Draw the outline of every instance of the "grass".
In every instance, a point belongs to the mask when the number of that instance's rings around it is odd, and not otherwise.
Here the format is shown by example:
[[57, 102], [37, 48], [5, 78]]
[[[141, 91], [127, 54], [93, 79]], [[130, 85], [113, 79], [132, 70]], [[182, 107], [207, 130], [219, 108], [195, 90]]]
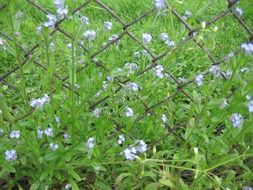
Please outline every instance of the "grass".
[[[0, 181], [1, 189], [66, 189], [66, 184], [71, 184], [72, 189], [173, 189], [193, 190], [204, 189], [240, 189], [253, 186], [252, 112], [248, 108], [249, 101], [246, 96], [253, 96], [252, 79], [252, 55], [248, 56], [240, 49], [241, 44], [250, 40], [252, 33], [246, 31], [231, 12], [206, 27], [200, 27], [206, 22], [227, 11], [227, 1], [214, 0], [168, 1], [168, 9], [156, 9], [149, 13], [155, 6], [151, 0], [136, 1], [132, 0], [99, 0], [121, 18], [120, 21], [95, 1], [90, 1], [88, 5], [72, 16], [70, 12], [83, 4], [82, 0], [64, 0], [69, 10], [68, 17], [59, 25], [59, 29], [52, 34], [52, 29], [44, 27], [39, 35], [36, 28], [47, 21], [46, 15], [26, 0], [7, 1], [1, 0], [0, 5], [7, 5], [0, 12], [0, 38], [2, 42], [0, 56], [1, 60], [0, 69]], [[253, 13], [251, 9], [253, 5], [252, 1], [242, 0], [231, 8], [241, 7], [244, 13], [240, 18], [252, 32]], [[123, 151], [136, 145], [138, 139], [143, 139], [148, 149], [138, 154], [134, 160], [127, 160]], [[195, 36], [188, 36], [189, 31], [170, 9], [183, 16], [187, 9], [193, 14], [186, 21], [192, 29], [200, 28]], [[48, 12], [57, 14], [53, 1], [45, 0], [35, 0], [37, 4]], [[48, 94], [51, 101], [40, 108], [34, 108], [29, 105], [31, 100], [40, 98]], [[234, 127], [230, 117], [235, 113], [243, 115], [243, 123], [238, 127]], [[165, 32], [176, 45], [170, 48], [160, 40], [160, 34]], [[157, 76], [154, 69], [147, 69], [153, 64], [163, 65], [163, 79]], [[85, 40], [83, 33], [88, 30], [96, 30], [96, 39], [92, 41]], [[153, 38], [150, 44], [142, 44], [142, 33], [151, 33]], [[214, 62], [219, 64], [219, 74], [215, 75], [207, 71]], [[17, 158], [8, 161], [5, 154], [7, 150], [15, 150]], [[105, 31], [103, 24], [106, 20], [114, 23], [111, 31]], [[197, 86], [195, 79], [200, 74], [204, 75], [203, 85]], [[133, 72], [127, 69], [126, 63], [135, 63], [138, 67]], [[110, 44], [109, 39], [113, 34], [117, 34], [121, 40]], [[81, 24], [80, 16], [87, 16], [91, 22], [87, 25]], [[15, 130], [20, 130], [20, 138], [11, 138], [10, 134]], [[139, 86], [137, 91], [129, 90], [129, 81]], [[133, 110], [133, 116], [127, 117], [125, 113], [128, 106]], [[94, 136], [94, 147], [89, 148], [87, 141]], [[125, 143], [118, 145], [119, 135], [124, 135]], [[142, 55], [141, 51], [146, 47], [152, 54]], [[15, 67], [18, 69], [7, 77], [1, 78]], [[52, 128], [53, 136], [44, 134], [48, 128]], [[223, 109], [220, 108], [225, 98], [229, 104]], [[121, 23], [132, 24], [124, 31]], [[57, 144], [58, 148], [54, 151], [49, 143]], [[132, 23], [144, 13], [148, 13], [145, 17]], [[42, 138], [38, 137], [38, 130], [44, 131]], [[235, 55], [227, 59], [232, 51]], [[108, 48], [103, 49], [105, 44], [109, 43]], [[139, 57], [135, 56], [135, 52], [140, 52]], [[231, 71], [231, 75], [226, 75], [226, 71]], [[34, 46], [34, 51], [27, 53]]]

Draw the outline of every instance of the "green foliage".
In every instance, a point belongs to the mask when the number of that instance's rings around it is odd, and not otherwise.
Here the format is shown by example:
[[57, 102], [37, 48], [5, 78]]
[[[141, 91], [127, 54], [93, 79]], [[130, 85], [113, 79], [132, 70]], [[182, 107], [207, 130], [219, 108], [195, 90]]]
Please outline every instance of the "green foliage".
[[[231, 12], [208, 26], [209, 21], [227, 10], [227, 1], [207, 0], [181, 1], [177, 0], [167, 1], [168, 8], [154, 10], [124, 30], [121, 22], [106, 9], [101, 2], [108, 6], [127, 24], [154, 8], [154, 2], [150, 0], [110, 0], [92, 1], [73, 15], [72, 11], [84, 4], [83, 0], [65, 0], [68, 10], [67, 18], [55, 28], [43, 27], [37, 32], [38, 26], [42, 26], [48, 19], [43, 11], [56, 15], [56, 9], [53, 1], [45, 0], [1, 0], [0, 5], [7, 5], [0, 12], [0, 85], [0, 189], [66, 189], [66, 185], [70, 184], [73, 190], [84, 189], [138, 189], [153, 190], [158, 189], [185, 190], [218, 189], [241, 189], [245, 186], [253, 186], [253, 124], [253, 118], [249, 108], [249, 96], [253, 96], [252, 55], [246, 55], [240, 48], [241, 44], [252, 39], [253, 20], [252, 1], [242, 0], [231, 8], [234, 12], [237, 6], [242, 8], [243, 14], [240, 18], [248, 29], [248, 33]], [[192, 14], [186, 21], [193, 29], [199, 28], [198, 32], [191, 37], [189, 31], [171, 10], [176, 10], [182, 17], [188, 9]], [[149, 54], [145, 55], [142, 34], [151, 33], [152, 41], [144, 46], [155, 56]], [[160, 33], [168, 33], [170, 40], [175, 41], [175, 46], [168, 47], [160, 38]], [[239, 126], [234, 127], [230, 117], [237, 112], [244, 118]], [[134, 159], [126, 159], [125, 151], [134, 147], [138, 150]], [[213, 62], [210, 54], [219, 64], [219, 74], [214, 74], [209, 70]], [[87, 40], [83, 34], [89, 30], [96, 31], [96, 40]], [[110, 21], [113, 25], [112, 30], [106, 31], [103, 26], [105, 21]], [[196, 78], [198, 74], [203, 74], [203, 85], [197, 85]], [[16, 150], [16, 155], [12, 160], [5, 155], [11, 150]], [[120, 39], [111, 44], [109, 38], [116, 33]], [[31, 106], [32, 101], [46, 102], [43, 106]], [[90, 24], [82, 23], [81, 16], [88, 16]], [[163, 71], [157, 71], [158, 67], [150, 68], [154, 64], [162, 66]], [[142, 144], [138, 140], [144, 140], [143, 152], [137, 148]], [[125, 141], [119, 144], [119, 135], [124, 135]], [[15, 67], [17, 69], [7, 77], [4, 76]], [[13, 134], [14, 130], [20, 132], [20, 137]], [[228, 103], [222, 108], [225, 99]], [[227, 55], [234, 51], [233, 57]], [[35, 2], [39, 7], [34, 6], [31, 2]]]

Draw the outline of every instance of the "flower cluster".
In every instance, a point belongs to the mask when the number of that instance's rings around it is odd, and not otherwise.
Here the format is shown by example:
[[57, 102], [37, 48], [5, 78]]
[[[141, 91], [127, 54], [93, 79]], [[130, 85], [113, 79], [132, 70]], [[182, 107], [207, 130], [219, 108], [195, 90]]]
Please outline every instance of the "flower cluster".
[[134, 111], [129, 107], [127, 107], [125, 111], [126, 118], [127, 117], [132, 117], [134, 115]]
[[[44, 23], [44, 26], [48, 28], [54, 28], [57, 21], [57, 19], [55, 15], [49, 14], [47, 16], [48, 20]], [[38, 29], [38, 33], [40, 33], [42, 29], [40, 26]]]
[[175, 42], [169, 39], [169, 37], [167, 33], [162, 33], [160, 34], [160, 38], [168, 47], [172, 47], [175, 46]]
[[203, 85], [204, 75], [200, 74], [195, 77], [195, 82], [198, 86], [202, 86]]
[[72, 186], [71, 187], [71, 183], [70, 185], [69, 183], [64, 186], [64, 187], [66, 190], [70, 190]]
[[84, 16], [80, 16], [80, 19], [83, 24], [88, 25], [90, 22], [88, 17]]
[[251, 55], [253, 52], [253, 44], [251, 43], [243, 43], [241, 44], [241, 48], [245, 53], [247, 55]]
[[227, 99], [224, 99], [221, 105], [220, 104], [220, 109], [225, 109], [226, 108], [228, 104]]
[[113, 26], [112, 22], [108, 21], [104, 22], [104, 29], [107, 31], [111, 30]]
[[53, 135], [53, 130], [50, 126], [50, 128], [46, 128], [44, 131], [40, 129], [37, 130], [37, 135], [39, 139], [43, 138], [43, 134], [44, 134], [48, 137], [52, 137]]
[[8, 161], [12, 161], [17, 159], [17, 155], [15, 150], [11, 149], [13, 150], [6, 150], [5, 153], [5, 159]]
[[220, 74], [220, 69], [218, 65], [213, 65], [209, 68], [209, 72], [214, 75], [217, 76]]
[[100, 118], [99, 117], [101, 113], [102, 112], [100, 108], [97, 108], [93, 110], [93, 114], [96, 118]]
[[67, 15], [68, 11], [67, 7], [64, 6], [64, 0], [55, 0], [54, 2], [57, 12], [57, 17], [58, 15], [59, 19], [62, 19]]
[[83, 33], [85, 34], [83, 34], [86, 39], [90, 41], [91, 41], [95, 40], [96, 36], [96, 32], [93, 30], [89, 30], [85, 32]]
[[137, 140], [134, 144], [129, 146], [129, 147], [124, 150], [124, 155], [127, 160], [133, 160], [135, 159], [137, 154], [146, 152], [147, 150], [147, 144], [142, 140]]
[[243, 116], [241, 114], [235, 113], [231, 115], [233, 116], [230, 117], [230, 121], [231, 121], [233, 126], [236, 128], [241, 126], [243, 122]]
[[56, 151], [59, 147], [59, 145], [58, 144], [50, 143], [49, 146], [53, 151]]
[[164, 114], [162, 114], [162, 119], [163, 123], [166, 123], [167, 121], [167, 116]]
[[163, 73], [164, 69], [162, 65], [157, 65], [154, 69], [154, 71], [155, 75], [159, 77], [160, 79], [164, 78], [164, 74]]
[[189, 11], [187, 9], [182, 17], [183, 20], [186, 20], [192, 16], [192, 13]]
[[138, 91], [140, 87], [139, 88], [138, 84], [132, 82], [128, 82], [127, 84], [126, 82], [126, 88], [130, 91], [136, 91], [134, 92]]
[[235, 10], [235, 14], [240, 17], [243, 15], [243, 10], [239, 7], [238, 6]]
[[248, 102], [248, 109], [250, 113], [253, 113], [253, 100], [252, 100]]
[[89, 149], [93, 149], [95, 145], [95, 138], [94, 137], [90, 137], [90, 139], [89, 137], [86, 143], [86, 147]]
[[166, 7], [165, 0], [154, 0], [154, 3], [155, 5], [158, 9]]
[[127, 63], [124, 65], [124, 69], [125, 67], [128, 71], [129, 69], [129, 72], [132, 72], [138, 69], [138, 67], [136, 63]]
[[45, 104], [50, 102], [50, 99], [48, 95], [46, 93], [42, 98], [34, 99], [33, 98], [30, 102], [30, 106], [34, 108], [42, 108], [44, 104]]
[[121, 145], [125, 142], [125, 138], [124, 135], [119, 135], [118, 140], [118, 144]]
[[151, 42], [152, 38], [151, 34], [147, 33], [143, 33], [145, 34], [142, 34], [143, 43], [145, 44], [149, 44]]
[[19, 139], [21, 135], [19, 130], [13, 130], [12, 132], [11, 130], [10, 137], [12, 139], [14, 138]]

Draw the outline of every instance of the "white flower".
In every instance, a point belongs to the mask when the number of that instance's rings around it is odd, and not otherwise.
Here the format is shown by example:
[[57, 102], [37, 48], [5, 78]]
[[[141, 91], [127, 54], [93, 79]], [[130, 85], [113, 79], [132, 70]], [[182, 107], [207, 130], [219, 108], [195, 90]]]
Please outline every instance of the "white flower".
[[115, 81], [114, 80], [114, 78], [110, 76], [107, 76], [106, 79], [111, 82]]
[[57, 20], [56, 16], [51, 14], [49, 14], [47, 15], [48, 21], [44, 23], [44, 26], [50, 28], [54, 28], [55, 24], [56, 24]]
[[164, 114], [162, 114], [162, 119], [163, 123], [166, 123], [167, 121], [167, 116]]
[[184, 14], [185, 17], [188, 18], [192, 16], [192, 13], [190, 11], [186, 10]]
[[40, 140], [43, 136], [44, 132], [45, 131], [43, 131], [39, 129], [37, 131], [37, 135]]
[[143, 34], [142, 35], [143, 43], [146, 44], [150, 43], [152, 39], [152, 38], [151, 34], [145, 33]]
[[135, 83], [131, 82], [128, 82], [126, 85], [126, 87], [128, 90], [137, 91], [139, 90], [139, 86]]
[[134, 54], [134, 55], [137, 59], [140, 55], [140, 52], [138, 51], [137, 50]]
[[19, 139], [20, 137], [20, 131], [18, 130], [13, 130], [14, 131], [11, 131], [10, 136], [11, 140], [13, 138]]
[[60, 7], [60, 6], [64, 6], [64, 0], [55, 0], [54, 2], [55, 6]]
[[217, 32], [219, 28], [217, 27], [219, 26], [215, 26], [213, 29], [214, 32]]
[[70, 190], [72, 186], [70, 185], [72, 184], [66, 184], [64, 188], [67, 190]]
[[225, 109], [223, 108], [227, 107], [228, 103], [227, 104], [227, 99], [224, 99], [223, 103], [220, 105], [220, 109]]
[[240, 127], [243, 122], [243, 116], [241, 114], [235, 113], [231, 115], [233, 116], [230, 117], [230, 122], [231, 120], [232, 124], [235, 128]]
[[68, 43], [67, 46], [70, 50], [72, 48], [72, 44], [70, 43]]
[[127, 147], [124, 151], [125, 157], [127, 160], [131, 160], [131, 161], [135, 159], [136, 155], [128, 148]]
[[70, 137], [70, 135], [69, 134], [65, 132], [63, 135], [63, 136], [65, 139], [69, 139]]
[[50, 99], [48, 95], [46, 93], [42, 98], [34, 99], [33, 98], [30, 102], [30, 106], [34, 108], [42, 108], [44, 104], [45, 104], [50, 102]]
[[55, 42], [51, 42], [49, 45], [50, 50], [53, 51], [54, 51], [55, 44], [53, 43]]
[[17, 159], [17, 155], [15, 150], [11, 149], [13, 150], [6, 150], [5, 153], [5, 159], [8, 161], [12, 161]]
[[154, 0], [155, 6], [158, 8], [164, 8], [166, 6], [165, 1], [166, 0]]
[[59, 148], [58, 144], [50, 143], [49, 145], [52, 150], [55, 151]]
[[4, 41], [1, 37], [0, 39], [0, 46], [3, 46], [4, 45]]
[[163, 73], [164, 69], [162, 65], [157, 65], [154, 69], [155, 75], [159, 77], [160, 79], [164, 78], [164, 74]]
[[249, 68], [245, 67], [244, 67], [240, 69], [240, 72], [243, 73], [248, 73], [249, 72]]
[[89, 30], [85, 32], [83, 33], [85, 34], [83, 34], [85, 38], [89, 40], [90, 41], [94, 40], [96, 37], [96, 32], [93, 30]]
[[198, 74], [195, 78], [195, 82], [198, 86], [202, 86], [203, 85], [203, 81], [204, 77], [201, 73], [199, 76]]
[[235, 10], [236, 15], [240, 17], [243, 15], [243, 10], [239, 7], [238, 6]]
[[253, 190], [253, 188], [249, 186], [245, 186], [241, 189], [244, 190]]
[[228, 78], [229, 77], [232, 75], [232, 71], [229, 69], [228, 69], [225, 74]]
[[213, 65], [209, 68], [209, 72], [215, 75], [215, 76], [219, 75], [220, 71], [220, 69], [218, 65]]
[[228, 57], [231, 57], [229, 58], [234, 57], [234, 52], [230, 52], [228, 55]]
[[113, 26], [112, 22], [108, 21], [104, 22], [104, 29], [107, 31], [111, 30]]
[[85, 16], [81, 16], [80, 19], [83, 24], [88, 25], [89, 23], [89, 18]]
[[60, 124], [61, 122], [60, 118], [56, 116], [55, 115], [55, 119], [56, 123]]
[[147, 50], [145, 49], [144, 48], [141, 52], [143, 56], [148, 56], [149, 54]]
[[137, 64], [133, 63], [127, 63], [123, 66], [130, 71], [134, 71], [138, 69], [138, 68]]
[[125, 139], [124, 135], [119, 135], [118, 140], [118, 144], [120, 145], [124, 143], [125, 141]]
[[253, 51], [253, 44], [251, 43], [243, 43], [241, 44], [241, 48], [245, 53], [247, 55], [251, 55]]
[[246, 95], [246, 99], [249, 100], [253, 99], [252, 98], [250, 95]]
[[2, 128], [0, 128], [0, 134], [1, 136], [4, 132]]
[[96, 108], [93, 112], [93, 115], [98, 118], [99, 117], [101, 113], [101, 109], [100, 108]]
[[48, 128], [44, 130], [44, 134], [49, 137], [52, 137], [53, 135], [53, 129], [52, 128]]
[[86, 147], [89, 149], [95, 148], [94, 147], [95, 145], [94, 144], [95, 138], [94, 137], [90, 137], [90, 139], [89, 137], [86, 143]]
[[58, 9], [57, 8], [57, 13], [59, 18], [62, 19], [67, 15], [68, 11], [69, 10], [65, 7], [66, 8], [63, 7]]
[[56, 0], [54, 1], [58, 16], [60, 19], [64, 18], [67, 14], [68, 13], [68, 9], [64, 7], [64, 0]]
[[178, 80], [181, 84], [182, 83], [186, 81], [187, 80], [183, 77], [179, 77]]
[[198, 147], [194, 147], [194, 151], [195, 155], [198, 155], [199, 150]]
[[165, 43], [168, 47], [172, 47], [175, 46], [175, 42], [170, 40], [166, 40]]
[[40, 35], [42, 32], [42, 28], [43, 30], [42, 25], [39, 25], [37, 28], [37, 33]]
[[143, 140], [139, 140], [135, 142], [137, 143], [136, 147], [137, 151], [141, 153], [143, 153], [147, 151], [147, 145]]
[[127, 107], [125, 113], [126, 117], [132, 117], [134, 114], [133, 110], [129, 107]]
[[165, 42], [165, 41], [169, 40], [169, 37], [167, 33], [161, 33], [160, 35], [160, 39]]
[[[109, 41], [113, 41], [117, 39], [118, 37], [118, 35], [116, 34], [114, 34], [109, 37]], [[118, 40], [118, 42], [119, 42], [119, 41]]]
[[249, 100], [248, 107], [249, 112], [253, 113], [253, 100], [251, 100], [250, 102]]

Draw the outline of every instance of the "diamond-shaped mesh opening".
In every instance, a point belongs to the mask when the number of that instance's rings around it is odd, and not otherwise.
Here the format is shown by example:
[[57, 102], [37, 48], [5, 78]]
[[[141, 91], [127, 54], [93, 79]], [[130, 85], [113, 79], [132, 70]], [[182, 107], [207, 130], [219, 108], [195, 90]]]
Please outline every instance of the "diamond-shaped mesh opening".
[[[242, 42], [246, 41], [249, 37], [248, 33], [246, 31], [242, 31], [242, 27], [231, 15], [227, 15], [222, 19], [218, 20], [215, 24], [210, 25], [206, 30], [202, 31], [201, 30], [199, 36], [198, 34], [198, 39], [203, 45], [204, 46], [209, 49], [212, 54], [216, 59], [216, 60], [220, 60], [221, 59], [230, 53], [230, 52], [235, 51], [239, 48]], [[227, 43], [228, 37], [228, 36], [232, 37], [231, 43]]]
[[[174, 7], [178, 12], [179, 15], [185, 20], [194, 28], [198, 26], [203, 22], [207, 22], [207, 21], [211, 20], [219, 15], [220, 15], [227, 10], [227, 3], [226, 1], [222, 1], [216, 0], [215, 1], [211, 0], [206, 0], [208, 1], [184, 1], [183, 3], [179, 3], [182, 1], [174, 1], [169, 3], [169, 7]], [[194, 4], [196, 6], [191, 6]]]
[[[180, 19], [176, 18], [170, 11], [163, 15], [158, 15], [155, 13], [146, 16], [137, 22], [130, 26], [128, 30], [133, 33], [136, 37], [142, 44], [147, 46], [147, 48], [152, 49], [154, 53], [158, 54], [176, 45], [181, 41], [183, 37], [187, 36], [188, 31], [185, 27], [179, 20]], [[152, 35], [152, 41], [148, 42], [145, 43], [145, 38], [146, 37], [141, 34], [146, 34], [144, 33]], [[168, 36], [165, 35], [167, 34]]]

